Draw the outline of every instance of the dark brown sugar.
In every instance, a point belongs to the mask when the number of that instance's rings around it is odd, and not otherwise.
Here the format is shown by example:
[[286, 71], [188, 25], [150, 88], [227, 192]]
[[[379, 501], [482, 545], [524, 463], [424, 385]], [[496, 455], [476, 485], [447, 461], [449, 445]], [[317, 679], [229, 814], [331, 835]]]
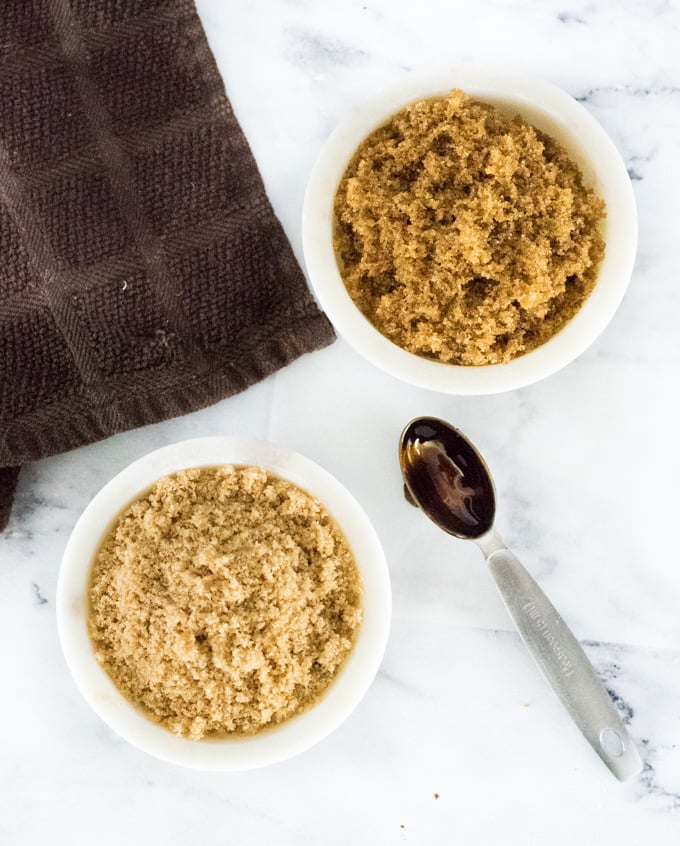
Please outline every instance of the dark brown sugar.
[[453, 90], [447, 96], [417, 101], [403, 109], [361, 143], [340, 182], [335, 201], [335, 246], [341, 273], [352, 299], [378, 330], [397, 345], [413, 353], [452, 364], [483, 365], [507, 362], [546, 342], [573, 317], [593, 289], [605, 247], [600, 227], [605, 215], [605, 203], [583, 184], [580, 170], [558, 143], [519, 117], [508, 118], [492, 106], [474, 101], [461, 91]]

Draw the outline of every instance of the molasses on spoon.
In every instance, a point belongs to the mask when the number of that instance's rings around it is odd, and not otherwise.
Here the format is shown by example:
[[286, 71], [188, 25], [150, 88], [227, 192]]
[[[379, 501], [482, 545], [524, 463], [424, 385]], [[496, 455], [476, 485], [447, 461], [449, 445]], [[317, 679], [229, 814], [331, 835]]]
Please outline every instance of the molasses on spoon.
[[419, 417], [407, 425], [400, 439], [399, 457], [408, 500], [422, 510], [439, 528], [456, 537], [476, 542], [484, 555], [507, 608], [525, 645], [580, 730], [602, 760], [619, 780], [625, 780], [641, 772], [642, 763], [615, 706], [579, 643], [538, 585], [504, 543], [494, 528], [496, 500], [492, 477], [482, 457], [463, 434], [445, 421], [429, 417]]

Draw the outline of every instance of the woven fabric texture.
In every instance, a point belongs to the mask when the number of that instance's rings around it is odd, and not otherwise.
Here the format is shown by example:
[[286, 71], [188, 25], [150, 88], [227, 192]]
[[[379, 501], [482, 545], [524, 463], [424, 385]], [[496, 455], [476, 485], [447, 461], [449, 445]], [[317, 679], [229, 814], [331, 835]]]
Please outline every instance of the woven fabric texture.
[[315, 305], [281, 227], [267, 199], [255, 161], [230, 106], [192, 0], [3, 0], [0, 33], [0, 529], [6, 524], [20, 465], [138, 426], [194, 410], [242, 390], [302, 354], [332, 342], [332, 329]]

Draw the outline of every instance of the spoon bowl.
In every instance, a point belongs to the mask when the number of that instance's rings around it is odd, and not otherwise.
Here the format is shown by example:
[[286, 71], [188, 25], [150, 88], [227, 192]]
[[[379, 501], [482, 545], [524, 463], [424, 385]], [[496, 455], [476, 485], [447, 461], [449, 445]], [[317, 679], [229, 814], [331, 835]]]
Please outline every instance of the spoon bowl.
[[496, 501], [493, 482], [486, 463], [471, 442], [457, 429], [436, 418], [421, 417], [411, 422], [401, 435], [400, 462], [405, 484], [413, 500], [441, 529], [461, 539], [475, 540], [488, 532], [492, 527], [495, 515]]

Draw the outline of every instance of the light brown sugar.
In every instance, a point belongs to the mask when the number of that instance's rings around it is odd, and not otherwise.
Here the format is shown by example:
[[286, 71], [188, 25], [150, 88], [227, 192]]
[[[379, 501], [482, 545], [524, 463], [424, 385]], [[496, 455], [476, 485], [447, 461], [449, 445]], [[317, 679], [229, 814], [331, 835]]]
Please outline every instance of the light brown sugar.
[[334, 679], [351, 651], [362, 618], [360, 577], [353, 554], [340, 528], [320, 502], [297, 486], [258, 467], [224, 466], [186, 470], [158, 480], [147, 494], [126, 508], [101, 546], [94, 563], [90, 587], [89, 631], [99, 662], [127, 698], [173, 732], [193, 739], [230, 734], [253, 734], [305, 710], [321, 696]]

